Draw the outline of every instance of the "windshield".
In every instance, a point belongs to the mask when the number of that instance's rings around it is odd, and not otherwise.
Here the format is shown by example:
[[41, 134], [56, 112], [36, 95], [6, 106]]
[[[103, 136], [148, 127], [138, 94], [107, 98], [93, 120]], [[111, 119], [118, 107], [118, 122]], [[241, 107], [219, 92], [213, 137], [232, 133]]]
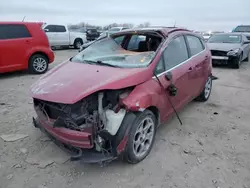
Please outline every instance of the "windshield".
[[209, 40], [208, 39], [208, 43], [241, 43], [241, 35], [235, 35], [225, 34], [223, 35], [215, 35], [211, 36]]
[[235, 28], [234, 31], [235, 32], [250, 32], [250, 26], [239, 26]]
[[103, 66], [113, 66], [123, 68], [139, 68], [146, 67], [149, 65], [155, 54], [155, 52], [153, 51], [141, 52], [134, 52], [123, 49], [115, 40], [109, 37], [97, 41], [82, 51], [70, 60], [74, 62], [95, 64]]

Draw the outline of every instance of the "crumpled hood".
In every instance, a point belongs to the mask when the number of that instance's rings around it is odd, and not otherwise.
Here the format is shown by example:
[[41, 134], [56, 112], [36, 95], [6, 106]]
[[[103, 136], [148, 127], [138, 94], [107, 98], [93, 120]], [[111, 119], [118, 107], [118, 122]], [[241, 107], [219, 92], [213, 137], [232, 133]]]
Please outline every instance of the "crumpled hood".
[[226, 51], [228, 51], [239, 48], [242, 46], [240, 44], [224, 43], [207, 43], [208, 46], [210, 50]]
[[68, 104], [72, 104], [89, 95], [95, 92], [100, 90], [111, 89], [119, 89], [132, 86], [137, 85], [144, 82], [152, 77], [148, 68], [116, 68], [104, 66], [93, 65], [67, 61], [61, 64], [45, 74], [31, 86], [31, 97], [39, 99], [54, 102]]

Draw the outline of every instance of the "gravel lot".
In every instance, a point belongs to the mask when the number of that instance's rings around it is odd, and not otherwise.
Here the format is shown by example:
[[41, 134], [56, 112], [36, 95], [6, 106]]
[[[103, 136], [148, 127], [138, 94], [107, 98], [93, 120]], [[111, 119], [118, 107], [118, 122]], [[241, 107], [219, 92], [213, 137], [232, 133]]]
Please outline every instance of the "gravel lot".
[[[58, 148], [39, 131], [33, 127], [31, 119], [34, 114], [31, 98], [29, 96], [29, 86], [39, 77], [22, 72], [0, 75], [0, 136], [6, 134], [27, 134], [27, 137], [13, 142], [6, 142], [0, 138], [0, 188], [61, 188], [72, 187], [76, 188], [99, 187], [107, 187], [112, 188], [119, 187], [126, 188], [130, 187], [135, 188], [159, 187], [170, 188], [174, 187], [183, 188], [189, 187], [194, 188], [250, 188], [250, 123], [250, 99], [250, 64], [246, 61], [239, 70], [222, 67], [214, 68], [213, 73], [220, 78], [214, 82], [212, 94], [208, 102], [204, 103], [193, 102], [184, 108], [180, 115], [183, 122], [182, 127], [174, 116], [167, 124], [160, 127], [157, 134], [157, 138], [151, 154], [142, 162], [136, 165], [131, 165], [116, 161], [103, 167], [96, 165], [88, 165], [69, 161], [69, 156]], [[56, 59], [52, 67], [76, 53], [74, 50], [55, 51]]]

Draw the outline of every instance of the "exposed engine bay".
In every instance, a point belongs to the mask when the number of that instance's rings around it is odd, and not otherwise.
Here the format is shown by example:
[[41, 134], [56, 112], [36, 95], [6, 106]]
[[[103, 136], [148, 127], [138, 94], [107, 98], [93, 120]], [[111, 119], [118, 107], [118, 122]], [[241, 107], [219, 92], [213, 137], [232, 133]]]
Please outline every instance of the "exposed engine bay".
[[126, 89], [114, 90], [107, 90], [98, 92], [90, 95], [86, 97], [74, 104], [64, 104], [45, 101], [37, 99], [34, 99], [34, 106], [42, 112], [44, 117], [46, 117], [47, 121], [52, 121], [51, 126], [55, 128], [61, 127], [77, 131], [84, 132], [90, 132], [93, 136], [92, 140], [96, 151], [103, 152], [111, 152], [112, 148], [111, 140], [113, 140], [126, 114], [126, 110], [125, 109], [120, 102], [120, 99], [127, 97], [129, 93], [134, 88], [124, 88]]

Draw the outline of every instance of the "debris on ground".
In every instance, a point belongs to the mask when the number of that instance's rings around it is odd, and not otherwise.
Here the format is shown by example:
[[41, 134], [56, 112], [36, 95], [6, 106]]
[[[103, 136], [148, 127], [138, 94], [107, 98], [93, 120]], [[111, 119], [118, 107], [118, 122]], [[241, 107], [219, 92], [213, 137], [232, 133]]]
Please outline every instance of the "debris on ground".
[[13, 174], [8, 174], [10, 175], [6, 175], [8, 176], [5, 178], [9, 180], [13, 178]]
[[50, 141], [52, 140], [48, 137], [44, 137], [40, 139], [40, 140], [44, 142]]
[[236, 125], [232, 125], [232, 129], [235, 130], [236, 130], [237, 126]]
[[199, 143], [199, 145], [203, 146], [203, 142], [199, 139], [195, 140]]
[[214, 112], [213, 114], [216, 115], [218, 115], [218, 112]]
[[26, 159], [25, 162], [27, 162], [29, 164], [33, 165], [37, 165], [37, 167], [43, 169], [50, 165], [54, 163], [54, 161], [52, 160], [41, 160], [34, 158], [30, 157]]
[[36, 188], [47, 188], [47, 187], [43, 185], [40, 185]]
[[52, 160], [49, 160], [45, 161], [39, 162], [38, 168], [42, 168], [43, 169], [50, 165], [54, 163], [54, 161]]
[[17, 168], [22, 168], [22, 165], [20, 164], [16, 164], [12, 167]]
[[18, 140], [23, 139], [29, 136], [26, 134], [11, 134], [7, 135], [5, 134], [0, 136], [4, 141], [9, 142], [13, 142]]
[[27, 163], [31, 165], [35, 165], [39, 168], [43, 168], [42, 169], [47, 167], [54, 163], [58, 164], [62, 164], [69, 160], [70, 156], [68, 155], [58, 148], [52, 143], [48, 145], [47, 144], [46, 148], [35, 154], [29, 155], [28, 156], [25, 161]]
[[197, 157], [197, 160], [199, 164], [202, 164], [201, 160]]
[[29, 151], [25, 148], [20, 148], [20, 152], [24, 154], [25, 154]]

